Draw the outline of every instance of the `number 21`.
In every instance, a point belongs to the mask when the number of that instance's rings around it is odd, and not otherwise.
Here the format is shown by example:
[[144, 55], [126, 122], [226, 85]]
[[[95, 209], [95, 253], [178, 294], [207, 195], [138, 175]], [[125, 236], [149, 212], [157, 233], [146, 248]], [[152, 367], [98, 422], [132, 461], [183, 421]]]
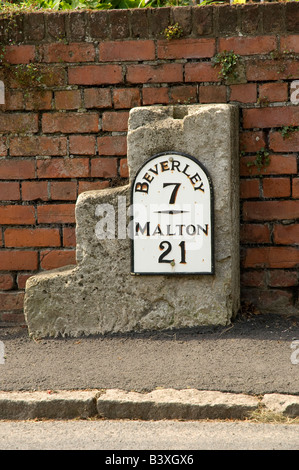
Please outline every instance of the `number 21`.
[[[172, 246], [170, 242], [166, 241], [162, 241], [159, 246], [160, 250], [165, 250], [159, 257], [158, 260], [159, 263], [174, 263], [174, 259], [165, 259], [165, 258], [171, 251], [172, 250]], [[179, 245], [179, 246], [181, 250], [181, 255], [180, 264], [186, 264], [186, 258], [185, 241], [182, 241]], [[168, 247], [165, 249], [165, 245]]]

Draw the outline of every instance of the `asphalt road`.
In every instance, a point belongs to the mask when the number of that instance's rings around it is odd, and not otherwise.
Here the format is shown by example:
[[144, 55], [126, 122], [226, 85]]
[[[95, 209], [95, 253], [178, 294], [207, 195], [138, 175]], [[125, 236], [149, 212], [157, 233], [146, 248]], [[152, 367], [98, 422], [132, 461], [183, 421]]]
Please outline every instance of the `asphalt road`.
[[26, 328], [14, 327], [0, 328], [0, 340], [4, 344], [5, 356], [5, 363], [0, 365], [0, 391], [42, 390], [103, 389], [119, 388], [125, 390], [150, 391], [158, 387], [179, 389], [190, 388], [252, 394], [276, 393], [299, 395], [299, 350], [297, 355], [294, 341], [299, 339], [299, 318], [257, 315], [252, 314], [240, 318], [227, 327], [203, 327], [181, 330], [74, 338], [43, 339], [38, 341], [30, 339]]

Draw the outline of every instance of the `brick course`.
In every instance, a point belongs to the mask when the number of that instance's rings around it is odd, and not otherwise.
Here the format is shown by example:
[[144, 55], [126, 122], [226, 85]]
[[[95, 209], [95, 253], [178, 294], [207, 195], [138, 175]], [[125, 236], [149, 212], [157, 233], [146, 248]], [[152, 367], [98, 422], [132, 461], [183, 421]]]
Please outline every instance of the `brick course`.
[[[18, 15], [15, 24], [7, 28], [8, 19], [0, 15], [0, 42], [6, 46], [4, 58], [7, 67], [0, 68], [0, 78], [5, 84], [5, 104], [0, 105], [0, 323], [23, 322], [22, 306], [25, 283], [29, 276], [36, 272], [75, 263], [75, 204], [77, 196], [82, 192], [126, 183], [128, 177], [126, 139], [129, 112], [132, 107], [158, 104], [227, 102], [237, 104], [240, 110], [240, 149], [241, 277], [242, 299], [253, 303], [261, 310], [265, 307], [275, 310], [276, 301], [285, 306], [283, 314], [298, 304], [298, 280], [299, 250], [298, 244], [299, 192], [298, 164], [299, 132], [299, 107], [292, 99], [299, 75], [298, 63], [299, 45], [299, 2], [206, 6], [79, 12], [35, 12]], [[240, 55], [240, 78], [226, 81], [221, 79], [219, 65], [214, 66], [213, 57], [224, 49]], [[168, 41], [160, 34], [163, 29], [177, 21], [183, 28], [183, 38]], [[257, 152], [264, 148], [269, 152], [269, 166], [259, 168], [254, 164]], [[29, 71], [34, 64], [38, 80], [33, 80]]]

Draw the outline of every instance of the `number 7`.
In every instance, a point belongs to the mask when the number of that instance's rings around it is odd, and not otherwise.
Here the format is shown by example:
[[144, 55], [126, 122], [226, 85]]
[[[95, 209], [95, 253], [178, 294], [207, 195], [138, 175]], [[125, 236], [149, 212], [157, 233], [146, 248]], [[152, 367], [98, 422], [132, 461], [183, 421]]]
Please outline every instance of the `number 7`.
[[182, 183], [164, 183], [163, 186], [163, 188], [171, 185], [175, 187], [174, 188], [171, 195], [169, 202], [170, 204], [174, 204], [175, 202], [178, 190], [181, 184]]

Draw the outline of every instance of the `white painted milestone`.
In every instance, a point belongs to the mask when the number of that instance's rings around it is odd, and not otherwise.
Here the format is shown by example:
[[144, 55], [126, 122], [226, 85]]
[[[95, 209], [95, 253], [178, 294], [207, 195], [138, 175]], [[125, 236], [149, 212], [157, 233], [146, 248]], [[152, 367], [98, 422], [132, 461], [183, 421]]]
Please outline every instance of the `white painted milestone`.
[[211, 179], [206, 168], [194, 157], [183, 153], [175, 152], [163, 152], [152, 157], [139, 169], [132, 186], [132, 244], [132, 274], [214, 274], [213, 249], [213, 192]]

